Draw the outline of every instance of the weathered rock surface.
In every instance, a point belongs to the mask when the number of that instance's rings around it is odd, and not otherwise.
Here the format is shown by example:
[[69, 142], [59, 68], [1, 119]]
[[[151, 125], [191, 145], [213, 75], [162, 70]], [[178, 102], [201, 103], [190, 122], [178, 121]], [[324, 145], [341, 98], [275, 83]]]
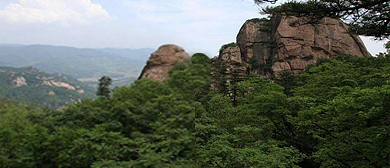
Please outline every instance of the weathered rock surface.
[[370, 55], [360, 38], [356, 35], [347, 33], [347, 25], [340, 20], [329, 18], [324, 18], [320, 24], [311, 25], [307, 24], [299, 26], [290, 26], [295, 22], [299, 22], [299, 19], [295, 17], [291, 17], [282, 20], [276, 30], [274, 38], [277, 46], [277, 54], [275, 55], [277, 59], [282, 59], [290, 63], [292, 69], [286, 69], [294, 71], [294, 70], [303, 71], [308, 65], [316, 63], [319, 58], [325, 58], [336, 57], [341, 53], [361, 57], [365, 55]]
[[[283, 71], [290, 71], [296, 73], [304, 71], [306, 67], [317, 62], [321, 58], [328, 58], [337, 57], [341, 54], [346, 54], [361, 57], [370, 55], [360, 38], [356, 35], [347, 33], [348, 26], [338, 19], [324, 18], [319, 24], [301, 24], [304, 18], [274, 16], [271, 20], [261, 19], [252, 19], [245, 22], [240, 31], [237, 37], [237, 47], [233, 49], [228, 47], [222, 50], [218, 58], [226, 62], [231, 69], [237, 68], [240, 70], [245, 69], [246, 74], [257, 74], [266, 77], [277, 74]], [[237, 58], [238, 49], [242, 59]], [[235, 66], [232, 66], [233, 59]]]
[[139, 78], [140, 79], [146, 78], [161, 82], [167, 81], [165, 80], [169, 78], [169, 73], [175, 65], [189, 62], [190, 58], [188, 54], [186, 53], [184, 49], [176, 45], [171, 44], [165, 45], [164, 45], [159, 48], [156, 52], [152, 53], [150, 57]]
[[[237, 45], [232, 43], [227, 46], [220, 51], [220, 56], [217, 58], [212, 59], [212, 64], [216, 65], [210, 70], [212, 71], [212, 75], [216, 77], [217, 76], [223, 77], [225, 79], [217, 79], [220, 80], [226, 80], [227, 84], [231, 84], [231, 78], [235, 75], [245, 75], [246, 73], [246, 69], [247, 69], [243, 62], [242, 57], [240, 50], [240, 49]], [[212, 81], [212, 83], [214, 83], [219, 82], [217, 81]], [[212, 84], [212, 87], [214, 88], [216, 87]]]

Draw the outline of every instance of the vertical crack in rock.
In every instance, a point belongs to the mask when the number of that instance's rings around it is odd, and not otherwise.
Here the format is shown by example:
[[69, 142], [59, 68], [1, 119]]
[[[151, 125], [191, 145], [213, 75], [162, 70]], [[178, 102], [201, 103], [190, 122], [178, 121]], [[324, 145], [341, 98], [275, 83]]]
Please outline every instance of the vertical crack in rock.
[[[317, 24], [305, 24], [294, 26], [291, 24], [299, 21], [305, 18], [277, 16], [273, 16], [270, 20], [264, 19], [255, 19], [247, 20], [241, 28], [237, 36], [236, 41], [237, 46], [234, 50], [238, 49], [242, 59], [233, 58], [237, 61], [233, 65], [227, 61], [233, 59], [230, 57], [237, 57], [237, 54], [228, 54], [232, 52], [222, 52], [217, 59], [220, 59], [230, 67], [230, 71], [234, 71], [235, 68], [239, 70], [250, 70], [245, 73], [259, 75], [265, 78], [269, 78], [283, 71], [290, 71], [294, 73], [298, 73], [304, 71], [307, 66], [314, 64], [321, 58], [331, 58], [338, 57], [341, 53], [360, 57], [367, 56], [371, 56], [359, 36], [351, 34], [346, 32], [348, 28], [340, 19], [324, 18]], [[225, 50], [232, 50], [232, 48], [225, 48]]]

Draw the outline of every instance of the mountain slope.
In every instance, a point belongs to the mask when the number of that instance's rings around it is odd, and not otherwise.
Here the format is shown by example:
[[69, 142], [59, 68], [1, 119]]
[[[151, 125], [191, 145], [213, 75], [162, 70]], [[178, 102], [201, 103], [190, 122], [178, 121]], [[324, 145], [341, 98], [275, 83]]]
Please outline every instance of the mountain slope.
[[125, 58], [136, 61], [141, 61], [145, 63], [148, 59], [151, 53], [155, 51], [152, 49], [147, 48], [143, 49], [125, 49], [109, 48], [105, 48], [103, 49], [96, 49], [96, 50], [112, 54]]
[[4, 67], [0, 67], [0, 97], [6, 98], [10, 98], [21, 102], [38, 103], [44, 105], [54, 108], [61, 107], [78, 101], [84, 98], [95, 98], [95, 89], [87, 86], [84, 84], [69, 76], [64, 75], [60, 74], [49, 74], [37, 69], [32, 67], [18, 68]]
[[142, 58], [149, 56], [152, 50], [146, 49], [137, 50], [125, 49], [81, 49], [68, 47], [50, 46], [39, 45], [21, 46], [0, 45], [0, 66], [22, 67], [31, 66], [41, 69], [46, 72], [51, 73], [60, 73], [70, 75], [76, 78], [88, 78], [94, 80], [102, 76], [107, 75], [114, 78], [117, 77], [121, 78], [126, 77], [135, 77], [140, 73], [141, 69], [145, 63], [145, 59]]

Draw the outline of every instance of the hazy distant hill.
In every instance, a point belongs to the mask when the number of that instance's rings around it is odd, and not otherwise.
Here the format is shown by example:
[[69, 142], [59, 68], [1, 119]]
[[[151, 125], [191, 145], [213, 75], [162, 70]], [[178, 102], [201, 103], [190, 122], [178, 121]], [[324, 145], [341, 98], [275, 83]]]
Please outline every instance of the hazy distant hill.
[[138, 50], [124, 49], [81, 49], [77, 48], [56, 46], [34, 45], [27, 46], [15, 45], [0, 45], [0, 66], [24, 67], [29, 66], [35, 67], [49, 73], [60, 73], [69, 75], [87, 82], [96, 82], [97, 78], [106, 75], [107, 75], [121, 81], [130, 79], [138, 76], [148, 57], [154, 51], [151, 49], [142, 49]]
[[0, 97], [13, 99], [19, 102], [27, 102], [31, 103], [35, 102], [44, 105], [55, 108], [61, 107], [74, 102], [78, 101], [83, 98], [95, 98], [95, 88], [89, 87], [75, 79], [69, 76], [60, 74], [49, 74], [37, 69], [32, 67], [18, 68], [4, 67], [0, 67]]
[[135, 50], [131, 49], [123, 49], [109, 48], [105, 48], [103, 49], [97, 49], [97, 50], [120, 56], [125, 58], [137, 61], [142, 61], [140, 62], [146, 63], [146, 62], [150, 56], [151, 53], [155, 51], [152, 49], [139, 49]]

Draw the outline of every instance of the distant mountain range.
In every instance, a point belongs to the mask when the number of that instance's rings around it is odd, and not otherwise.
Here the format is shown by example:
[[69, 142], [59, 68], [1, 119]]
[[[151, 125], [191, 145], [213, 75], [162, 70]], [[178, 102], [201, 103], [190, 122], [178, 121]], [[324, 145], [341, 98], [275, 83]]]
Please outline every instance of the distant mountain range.
[[31, 66], [42, 70], [49, 73], [59, 73], [69, 75], [89, 84], [94, 85], [99, 77], [107, 75], [114, 79], [114, 85], [126, 85], [137, 78], [142, 68], [145, 64], [153, 49], [140, 49], [136, 50], [130, 49], [115, 49], [111, 48], [99, 49], [84, 49], [58, 46], [36, 45], [30, 45], [26, 46], [22, 45], [6, 44], [0, 44], [0, 66], [17, 67], [24, 67]]
[[83, 83], [69, 76], [60, 74], [49, 74], [32, 67], [18, 68], [4, 67], [0, 67], [0, 98], [7, 98], [15, 100], [19, 102], [32, 103], [36, 103], [54, 108], [59, 108], [78, 101], [84, 98], [95, 98], [95, 88], [90, 87]]

